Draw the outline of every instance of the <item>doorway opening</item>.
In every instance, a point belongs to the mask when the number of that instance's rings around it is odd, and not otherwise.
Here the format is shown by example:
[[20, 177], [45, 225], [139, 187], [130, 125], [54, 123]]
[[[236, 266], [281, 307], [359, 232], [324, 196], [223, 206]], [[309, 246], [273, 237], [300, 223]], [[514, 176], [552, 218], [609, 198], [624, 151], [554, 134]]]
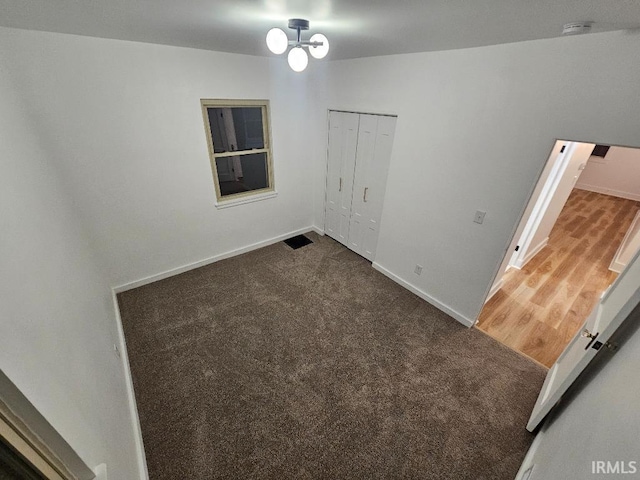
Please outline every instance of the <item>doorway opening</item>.
[[590, 143], [558, 140], [554, 146], [475, 326], [506, 345], [548, 367], [553, 364], [581, 327], [604, 292], [622, 271], [640, 247], [640, 149]]

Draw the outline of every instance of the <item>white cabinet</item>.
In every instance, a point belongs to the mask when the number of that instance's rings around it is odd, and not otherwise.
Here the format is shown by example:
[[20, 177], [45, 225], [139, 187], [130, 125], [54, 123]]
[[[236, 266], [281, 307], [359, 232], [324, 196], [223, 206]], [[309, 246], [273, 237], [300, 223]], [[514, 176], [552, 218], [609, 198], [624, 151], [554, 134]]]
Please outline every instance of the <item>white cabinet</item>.
[[325, 213], [326, 211], [325, 233], [369, 260], [374, 261], [387, 176], [396, 121], [396, 117], [330, 111], [327, 179]]

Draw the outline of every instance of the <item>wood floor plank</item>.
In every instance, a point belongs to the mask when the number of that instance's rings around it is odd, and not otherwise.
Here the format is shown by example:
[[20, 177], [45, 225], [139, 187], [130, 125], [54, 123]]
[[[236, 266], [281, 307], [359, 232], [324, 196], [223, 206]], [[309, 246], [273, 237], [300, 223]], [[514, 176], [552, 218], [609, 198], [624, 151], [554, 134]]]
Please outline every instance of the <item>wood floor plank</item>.
[[564, 344], [558, 336], [556, 330], [542, 322], [535, 322], [534, 328], [530, 330], [526, 336], [522, 338], [518, 338], [516, 345], [516, 350], [526, 355], [535, 359], [540, 363], [548, 367], [553, 364], [564, 348]]
[[548, 304], [558, 291], [558, 286], [561, 280], [568, 276], [577, 266], [580, 258], [584, 252], [589, 246], [589, 239], [582, 238], [553, 269], [546, 281], [540, 287], [530, 300], [537, 305], [544, 306]]
[[617, 275], [608, 268], [615, 253], [640, 206], [638, 202], [597, 193], [574, 189], [550, 235], [548, 244], [520, 270], [512, 269], [503, 278], [503, 286], [483, 308], [476, 326], [501, 342], [547, 366], [552, 365], [568, 343], [580, 328], [606, 288], [614, 281]]
[[598, 220], [602, 218], [606, 211], [606, 209], [601, 208], [589, 214], [586, 218], [586, 220], [579, 225], [579, 228], [574, 228], [571, 232], [570, 236], [576, 239], [585, 238], [586, 234]]

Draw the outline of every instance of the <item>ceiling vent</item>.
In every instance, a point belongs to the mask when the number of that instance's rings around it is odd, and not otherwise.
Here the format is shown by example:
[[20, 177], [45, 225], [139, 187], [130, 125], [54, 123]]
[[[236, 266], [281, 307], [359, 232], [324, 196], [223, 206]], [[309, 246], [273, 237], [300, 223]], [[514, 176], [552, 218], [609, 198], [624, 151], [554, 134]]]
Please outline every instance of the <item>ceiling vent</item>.
[[572, 22], [564, 25], [562, 33], [564, 35], [573, 35], [589, 33], [592, 27], [592, 22]]

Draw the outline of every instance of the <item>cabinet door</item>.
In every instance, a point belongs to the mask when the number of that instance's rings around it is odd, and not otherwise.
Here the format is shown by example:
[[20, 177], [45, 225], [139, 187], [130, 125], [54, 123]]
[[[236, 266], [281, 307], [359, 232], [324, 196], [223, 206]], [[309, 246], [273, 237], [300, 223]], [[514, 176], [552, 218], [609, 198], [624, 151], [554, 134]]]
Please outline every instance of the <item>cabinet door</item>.
[[348, 240], [348, 247], [369, 260], [374, 260], [378, 240], [379, 226], [381, 218], [396, 121], [395, 117], [362, 114], [360, 120], [357, 147], [355, 177], [353, 191], [352, 212]]
[[359, 115], [348, 113], [330, 111], [329, 116], [329, 135], [326, 198], [326, 204], [325, 209], [326, 213], [325, 230], [329, 236], [348, 246], [349, 233], [351, 214], [354, 173], [358, 135]]

